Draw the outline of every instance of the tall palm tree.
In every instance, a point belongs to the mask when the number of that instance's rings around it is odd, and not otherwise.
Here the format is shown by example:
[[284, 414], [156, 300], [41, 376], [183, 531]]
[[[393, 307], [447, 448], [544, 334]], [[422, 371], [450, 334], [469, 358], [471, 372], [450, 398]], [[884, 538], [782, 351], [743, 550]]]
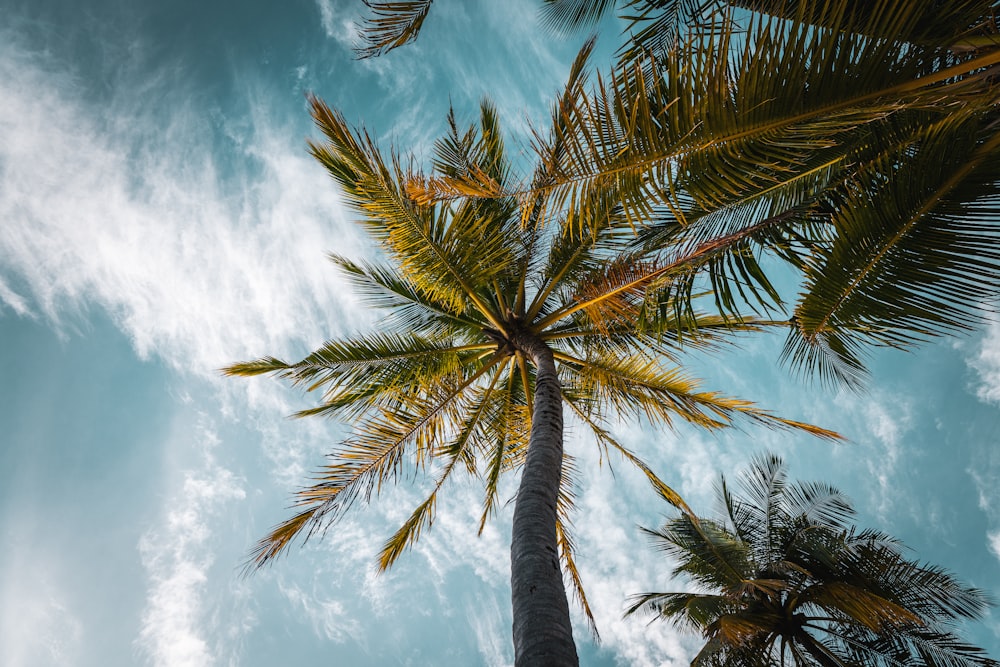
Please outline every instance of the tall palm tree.
[[[566, 211], [549, 201], [550, 160], [537, 166], [530, 185], [517, 185], [493, 107], [483, 103], [478, 126], [462, 130], [451, 114], [448, 133], [435, 145], [434, 175], [422, 175], [395, 154], [387, 161], [365, 130], [352, 130], [340, 114], [313, 98], [311, 112], [326, 141], [310, 144], [313, 156], [329, 171], [383, 255], [376, 263], [331, 256], [371, 305], [388, 310], [379, 330], [330, 341], [297, 363], [266, 357], [223, 369], [230, 375], [273, 374], [322, 394], [321, 404], [298, 414], [341, 418], [352, 423], [355, 430], [297, 498], [298, 513], [272, 530], [253, 550], [250, 567], [266, 565], [298, 538], [308, 538], [333, 523], [359, 498], [366, 500], [410, 468], [435, 476], [429, 494], [381, 550], [380, 565], [388, 568], [433, 521], [439, 491], [456, 472], [480, 476], [486, 485], [481, 527], [496, 509], [500, 474], [521, 469], [513, 519], [511, 557], [514, 647], [517, 665], [577, 664], [560, 560], [588, 616], [589, 610], [575, 566], [567, 513], [572, 501], [572, 458], [563, 450], [563, 409], [591, 429], [604, 453], [615, 451], [644, 472], [662, 496], [682, 507], [683, 503], [638, 457], [615, 440], [606, 421], [609, 416], [640, 417], [657, 426], [679, 419], [714, 430], [738, 418], [833, 438], [831, 432], [773, 416], [747, 402], [703, 390], [676, 365], [680, 348], [710, 346], [733, 329], [752, 330], [768, 324], [747, 319], [738, 325], [685, 306], [677, 327], [669, 331], [643, 330], [637, 326], [653, 285], [714, 249], [710, 242], [671, 257], [630, 250], [633, 234], [625, 222], [617, 188], [612, 184], [584, 210]], [[564, 108], [585, 87], [586, 48], [574, 65], [565, 94], [554, 110], [552, 151], [558, 152], [565, 119]], [[445, 202], [429, 202], [420, 196], [436, 183], [466, 196]], [[471, 196], [500, 189], [537, 191], [532, 198]], [[565, 220], [587, 220], [577, 234]]]
[[963, 642], [953, 631], [957, 621], [982, 617], [989, 603], [981, 591], [964, 586], [943, 569], [904, 558], [898, 542], [878, 531], [858, 530], [849, 524], [854, 510], [834, 487], [815, 483], [788, 483], [783, 462], [774, 455], [757, 457], [742, 477], [745, 496], [732, 495], [723, 477], [719, 490], [722, 518], [701, 519], [685, 514], [648, 533], [657, 547], [677, 563], [672, 574], [685, 576], [700, 592], [647, 593], [634, 597], [627, 614], [644, 611], [702, 633], [707, 642], [691, 664], [716, 666], [787, 665], [818, 667], [933, 665], [953, 667], [996, 667], [981, 649]]

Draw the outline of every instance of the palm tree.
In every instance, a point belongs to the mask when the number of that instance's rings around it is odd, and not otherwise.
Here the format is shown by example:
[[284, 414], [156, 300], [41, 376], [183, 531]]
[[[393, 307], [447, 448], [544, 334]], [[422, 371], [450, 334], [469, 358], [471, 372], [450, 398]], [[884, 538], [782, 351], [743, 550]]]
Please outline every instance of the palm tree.
[[900, 544], [886, 534], [848, 525], [854, 513], [846, 499], [832, 486], [814, 483], [788, 483], [783, 461], [772, 455], [757, 457], [742, 477], [745, 496], [732, 495], [723, 477], [719, 490], [722, 512], [721, 519], [700, 519], [686, 514], [667, 522], [660, 530], [646, 530], [660, 550], [677, 563], [672, 574], [685, 576], [700, 592], [647, 593], [634, 597], [627, 614], [644, 611], [702, 633], [707, 641], [691, 664], [720, 666], [786, 665], [825, 667], [919, 665], [946, 665], [950, 667], [994, 667], [997, 663], [955, 635], [953, 626], [959, 620], [981, 618], [989, 604], [983, 592], [963, 585], [943, 569], [902, 557]]
[[[365, 501], [410, 468], [435, 476], [428, 496], [383, 547], [379, 565], [389, 567], [433, 521], [439, 491], [458, 472], [482, 477], [485, 490], [481, 527], [496, 510], [499, 478], [503, 472], [521, 469], [513, 520], [511, 555], [514, 647], [517, 665], [577, 664], [560, 560], [589, 618], [590, 613], [575, 566], [568, 519], [572, 496], [572, 459], [563, 449], [563, 409], [589, 428], [605, 453], [615, 451], [642, 471], [662, 496], [682, 508], [684, 504], [637, 456], [614, 439], [606, 420], [610, 414], [642, 418], [654, 425], [671, 425], [676, 418], [713, 430], [741, 417], [773, 427], [801, 429], [823, 437], [836, 437], [827, 431], [773, 416], [747, 402], [703, 390], [675, 364], [681, 347], [709, 347], [732, 330], [753, 330], [769, 324], [748, 319], [735, 323], [685, 306], [674, 330], [657, 332], [636, 327], [652, 286], [715, 248], [710, 242], [673, 257], [629, 250], [633, 235], [625, 221], [617, 189], [612, 184], [584, 210], [564, 211], [547, 197], [553, 159], [540, 163], [529, 185], [516, 185], [494, 109], [484, 102], [478, 125], [461, 130], [452, 113], [447, 134], [435, 144], [434, 175], [424, 176], [395, 154], [387, 162], [366, 131], [351, 129], [340, 114], [314, 98], [311, 112], [326, 141], [310, 144], [312, 153], [332, 175], [383, 254], [376, 263], [331, 256], [371, 305], [388, 310], [379, 330], [330, 341], [297, 363], [266, 357], [223, 369], [229, 375], [273, 374], [322, 394], [321, 404], [298, 414], [341, 418], [353, 424], [354, 431], [296, 499], [299, 511], [258, 543], [248, 564], [252, 569], [270, 562], [298, 538], [307, 539], [336, 521], [359, 497]], [[552, 151], [559, 153], [566, 106], [585, 87], [586, 48], [574, 65], [565, 94], [554, 109]], [[448, 187], [465, 196], [445, 202], [428, 202], [420, 195], [433, 187]], [[536, 191], [532, 198], [470, 196], [504, 189]], [[574, 234], [566, 219], [587, 222]]]

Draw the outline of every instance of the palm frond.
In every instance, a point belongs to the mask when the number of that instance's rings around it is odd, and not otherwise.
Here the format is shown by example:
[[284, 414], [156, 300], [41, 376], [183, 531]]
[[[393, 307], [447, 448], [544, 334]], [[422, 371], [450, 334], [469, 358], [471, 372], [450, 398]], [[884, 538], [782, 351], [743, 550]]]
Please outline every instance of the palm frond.
[[[417, 465], [423, 465], [434, 452], [434, 444], [443, 440], [452, 425], [461, 421], [463, 413], [460, 401], [464, 391], [497, 365], [502, 357], [497, 355], [469, 378], [455, 383], [443, 383], [429, 389], [422, 396], [410, 396], [405, 407], [400, 405], [391, 410], [383, 410], [360, 423], [353, 434], [331, 455], [331, 461], [316, 474], [314, 484], [297, 492], [295, 505], [308, 508], [274, 529], [258, 543], [251, 553], [250, 561], [257, 569], [269, 562], [289, 546], [297, 535], [307, 541], [315, 532], [331, 525], [360, 497], [366, 501], [388, 481], [396, 479], [401, 472], [407, 450], [412, 450]], [[433, 508], [432, 501], [424, 508], [425, 513]]]
[[227, 376], [252, 376], [271, 373], [279, 374], [286, 373], [292, 368], [289, 363], [273, 357], [263, 357], [259, 359], [246, 362], [235, 363], [220, 369], [221, 373]]
[[741, 590], [753, 574], [748, 546], [716, 522], [702, 518], [696, 523], [686, 514], [670, 521], [658, 530], [642, 529], [654, 541], [654, 545], [675, 560], [676, 564], [672, 572], [674, 576], [681, 574], [689, 576], [692, 580], [728, 595], [733, 591]]
[[543, 0], [541, 15], [543, 24], [552, 29], [565, 32], [581, 28], [594, 26], [615, 7], [616, 0]]
[[355, 46], [355, 53], [358, 58], [368, 58], [383, 55], [389, 51], [416, 39], [434, 0], [395, 1], [389, 2], [370, 0], [362, 0], [371, 13], [359, 27], [361, 43]]
[[774, 455], [757, 456], [742, 476], [747, 497], [732, 495], [723, 478], [719, 491], [731, 531], [718, 522], [703, 519], [696, 523], [684, 514], [655, 531], [644, 529], [675, 562], [674, 574], [684, 574], [708, 590], [697, 593], [646, 594], [633, 598], [631, 611], [643, 609], [662, 613], [663, 617], [702, 631], [707, 640], [703, 654], [709, 665], [775, 665], [790, 655], [796, 665], [815, 667], [847, 667], [861, 664], [886, 667], [914, 664], [954, 667], [996, 667], [983, 651], [959, 639], [951, 630], [956, 619], [982, 617], [987, 602], [981, 591], [963, 586], [942, 569], [904, 559], [897, 543], [881, 532], [844, 527], [843, 521], [854, 513], [849, 504], [832, 486], [814, 483], [787, 483], [783, 461]]
[[474, 250], [468, 235], [473, 221], [467, 214], [453, 217], [449, 209], [419, 206], [408, 197], [400, 185], [409, 179], [395, 159], [391, 170], [386, 166], [375, 143], [366, 132], [353, 133], [340, 113], [332, 110], [316, 97], [311, 100], [314, 120], [328, 140], [325, 145], [310, 142], [311, 153], [340, 184], [348, 202], [364, 216], [362, 223], [371, 236], [383, 244], [403, 272], [425, 292], [439, 302], [451, 304], [449, 310], [460, 312], [472, 306], [495, 327], [500, 328], [498, 315], [489, 308], [480, 295], [478, 288], [489, 284], [490, 275], [497, 271], [496, 261], [504, 254], [505, 236], [494, 224], [484, 227], [500, 233], [479, 236], [483, 246]]
[[473, 451], [477, 445], [477, 437], [481, 438], [481, 425], [493, 401], [493, 392], [503, 373], [495, 372], [489, 384], [466, 399], [467, 403], [463, 410], [466, 416], [458, 427], [458, 431], [454, 438], [439, 454], [447, 457], [447, 461], [428, 497], [415, 509], [407, 520], [384, 545], [379, 557], [380, 569], [385, 570], [392, 566], [402, 553], [418, 540], [423, 529], [430, 527], [433, 521], [439, 491], [459, 463], [464, 464], [471, 474], [475, 472]]
[[484, 473], [484, 483], [485, 489], [482, 513], [478, 531], [481, 535], [488, 519], [495, 513], [498, 498], [500, 477], [516, 452], [522, 452], [526, 449], [529, 437], [530, 425], [516, 358], [512, 356], [504, 370], [503, 387], [494, 392], [495, 402], [489, 422], [494, 432], [489, 445], [484, 454], [488, 456]]
[[705, 428], [714, 429], [731, 425], [737, 418], [746, 418], [770, 427], [801, 430], [825, 439], [840, 439], [839, 435], [828, 430], [802, 423], [777, 417], [747, 401], [725, 397], [715, 392], [699, 391], [697, 382], [678, 369], [667, 369], [655, 361], [637, 356], [629, 359], [610, 358], [597, 355], [583, 360], [557, 352], [556, 356], [568, 373], [566, 385], [582, 395], [586, 395], [620, 415], [643, 416], [655, 424], [671, 425], [676, 417]]
[[626, 616], [638, 613], [652, 613], [683, 628], [701, 631], [716, 618], [734, 610], [734, 606], [731, 599], [725, 596], [693, 593], [646, 593], [630, 596], [625, 614]]
[[600, 635], [588, 600], [583, 585], [582, 579], [576, 564], [575, 555], [576, 550], [575, 541], [572, 535], [572, 520], [571, 515], [575, 506], [575, 490], [578, 476], [574, 458], [569, 455], [564, 455], [562, 464], [560, 485], [557, 500], [556, 539], [559, 550], [560, 559], [564, 573], [568, 577], [575, 599], [583, 611], [592, 635], [596, 641], [600, 642]]
[[454, 303], [436, 301], [432, 292], [428, 294], [421, 286], [401, 275], [390, 267], [370, 262], [351, 260], [330, 252], [328, 257], [348, 279], [363, 303], [387, 311], [387, 319], [394, 329], [408, 330], [429, 335], [443, 336], [480, 329], [482, 323], [475, 318], [475, 313], [468, 310], [457, 312], [453, 310]]
[[795, 327], [786, 345], [785, 358], [804, 370], [816, 371], [821, 377], [856, 384], [865, 345], [906, 347], [931, 336], [966, 330], [984, 319], [983, 305], [1000, 293], [998, 231], [993, 223], [1000, 208], [1000, 160], [996, 155], [1000, 137], [992, 136], [982, 140], [981, 115], [954, 115], [927, 127], [906, 147], [905, 160], [899, 155], [888, 156], [869, 172], [862, 173], [858, 186], [830, 204], [833, 223], [838, 229], [837, 240], [808, 266], [805, 292], [795, 311]]
[[581, 406], [581, 400], [564, 391], [564, 400], [578, 418], [586, 424], [593, 434], [599, 445], [607, 456], [612, 449], [625, 460], [642, 472], [661, 499], [680, 510], [697, 522], [697, 518], [680, 495], [655, 474], [648, 464], [613, 437], [612, 433], [591, 414], [590, 410]]

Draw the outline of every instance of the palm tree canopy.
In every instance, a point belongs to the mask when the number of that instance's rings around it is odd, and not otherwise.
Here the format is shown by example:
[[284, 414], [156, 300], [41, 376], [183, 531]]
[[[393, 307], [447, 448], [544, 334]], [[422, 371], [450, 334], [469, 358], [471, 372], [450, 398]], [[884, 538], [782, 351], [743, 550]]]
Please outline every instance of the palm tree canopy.
[[[480, 477], [485, 485], [482, 523], [496, 510], [499, 476], [522, 465], [531, 424], [535, 375], [531, 348], [541, 345], [553, 352], [565, 408], [590, 429], [605, 452], [616, 451], [643, 471], [662, 495], [683, 504], [638, 457], [615, 440], [608, 427], [608, 416], [637, 417], [665, 426], [680, 420], [714, 430], [741, 418], [774, 427], [799, 429], [824, 437], [836, 437], [825, 430], [777, 417], [749, 403], [703, 389], [675, 363], [682, 348], [714, 346], [733, 330], [754, 330], [769, 324], [748, 319], [739, 324], [685, 307], [686, 318], [671, 331], [641, 330], [636, 325], [651, 288], [684, 263], [676, 257], [649, 256], [630, 247], [635, 238], [625, 223], [616, 188], [610, 187], [589, 205], [582, 233], [567, 233], [566, 214], [545, 197], [472, 197], [428, 203], [414, 196], [414, 184], [444, 180], [474, 191], [518, 188], [494, 108], [484, 102], [477, 125], [462, 129], [452, 113], [447, 134], [436, 143], [433, 175], [424, 175], [395, 153], [387, 161], [365, 130], [352, 130], [340, 114], [314, 97], [311, 112], [326, 141], [310, 143], [312, 153], [330, 173], [383, 254], [376, 262], [332, 257], [368, 304], [386, 311], [378, 330], [330, 341], [297, 363], [266, 357], [223, 369], [229, 375], [274, 374], [323, 396], [318, 406], [298, 413], [342, 419], [353, 424], [353, 434], [334, 451], [311, 485], [297, 493], [298, 513], [272, 530], [253, 550], [251, 568], [270, 562], [298, 537], [308, 538], [340, 517], [358, 497], [366, 500], [409, 471], [427, 471], [434, 479], [430, 493], [382, 550], [380, 564], [387, 568], [433, 521], [438, 492], [457, 471]], [[563, 563], [577, 584], [567, 514], [572, 498], [572, 479], [565, 479], [560, 492], [558, 532]], [[584, 87], [585, 51], [574, 66], [565, 95], [552, 114], [556, 133], [564, 120], [563, 106]], [[539, 193], [553, 178], [542, 163], [531, 178]], [[572, 477], [571, 458], [562, 474]]]
[[858, 529], [849, 524], [855, 511], [835, 487], [816, 483], [788, 483], [784, 463], [774, 455], [757, 457], [742, 477], [743, 496], [733, 494], [723, 478], [718, 490], [723, 514], [719, 519], [701, 519], [685, 514], [648, 533], [656, 546], [676, 563], [672, 574], [686, 577], [700, 593], [646, 593], [634, 597], [627, 614], [644, 611], [702, 633], [707, 642], [692, 664], [727, 666], [792, 664], [828, 667], [855, 665], [937, 665], [952, 667], [995, 666], [982, 650], [964, 642], [954, 633], [957, 621], [983, 617], [989, 603], [982, 591], [964, 586], [944, 569], [904, 558], [899, 543], [882, 532]]

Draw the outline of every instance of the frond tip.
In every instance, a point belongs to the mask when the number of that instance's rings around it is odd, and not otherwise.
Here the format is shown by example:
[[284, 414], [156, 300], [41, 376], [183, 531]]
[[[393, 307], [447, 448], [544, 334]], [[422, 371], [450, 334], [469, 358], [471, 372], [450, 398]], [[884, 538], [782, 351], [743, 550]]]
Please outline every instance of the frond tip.
[[244, 566], [244, 573], [249, 574], [269, 564], [276, 558], [286, 551], [289, 546], [300, 536], [307, 540], [312, 531], [310, 524], [314, 522], [316, 511], [314, 507], [300, 512], [273, 528], [267, 536], [259, 540], [248, 556]]
[[272, 357], [264, 357], [259, 359], [247, 362], [240, 362], [220, 369], [221, 373], [226, 376], [252, 376], [270, 373], [281, 373], [289, 370], [293, 367], [282, 360]]
[[369, 8], [370, 14], [359, 27], [360, 44], [355, 47], [355, 54], [361, 59], [379, 56], [416, 39], [434, 0], [419, 0], [408, 2], [380, 2], [372, 0], [364, 0], [364, 4]]

